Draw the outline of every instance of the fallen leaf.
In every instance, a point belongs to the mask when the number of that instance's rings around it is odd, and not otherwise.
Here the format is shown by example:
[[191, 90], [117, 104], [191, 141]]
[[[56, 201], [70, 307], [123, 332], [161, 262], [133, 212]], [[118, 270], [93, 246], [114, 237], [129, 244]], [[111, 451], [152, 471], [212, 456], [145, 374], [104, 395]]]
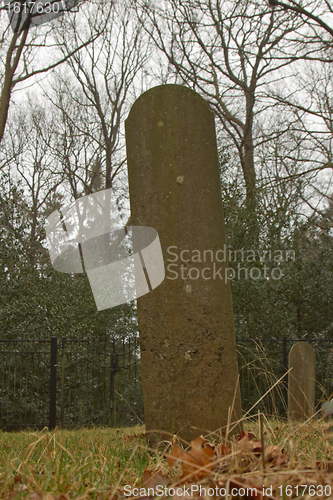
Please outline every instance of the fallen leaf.
[[35, 492], [31, 492], [27, 497], [27, 500], [41, 500], [42, 498], [43, 497], [39, 494]]
[[249, 432], [245, 433], [246, 432], [242, 431], [239, 434], [239, 436], [238, 441], [242, 440], [246, 435], [249, 439], [253, 440], [255, 436], [253, 433]]
[[68, 499], [65, 494], [61, 493], [58, 499], [59, 500], [68, 500]]
[[[280, 451], [279, 447], [275, 445], [265, 445], [264, 448], [265, 462], [269, 464], [270, 467], [280, 466], [285, 464], [289, 462], [289, 456], [283, 451], [285, 450]], [[253, 440], [254, 435], [251, 433], [244, 434], [243, 432], [243, 436], [239, 439], [237, 443], [238, 447], [248, 452], [253, 453], [257, 456], [262, 453], [262, 440]]]
[[323, 470], [331, 472], [333, 471], [333, 462], [331, 461], [324, 462], [322, 461], [317, 461], [316, 463], [317, 469]]
[[182, 463], [182, 478], [186, 477], [195, 479], [199, 479], [210, 474], [210, 472], [214, 466], [214, 464], [211, 460], [215, 453], [213, 447], [201, 436], [191, 442], [191, 450], [188, 452], [183, 451], [177, 444], [173, 445], [171, 454], [166, 455], [169, 466], [173, 466], [177, 460]]
[[18, 484], [17, 487], [17, 491], [24, 491], [28, 489], [26, 485], [22, 484]]
[[142, 483], [144, 487], [156, 489], [156, 487], [160, 485], [165, 486], [169, 484], [171, 482], [169, 478], [166, 476], [159, 470], [152, 472], [149, 470], [145, 470], [143, 473]]
[[222, 443], [215, 448], [215, 449], [217, 456], [223, 456], [227, 455], [231, 453], [231, 447], [229, 444], [228, 446]]
[[265, 458], [268, 463], [270, 467], [275, 467], [284, 465], [288, 463], [289, 463], [289, 457], [284, 451], [284, 449], [280, 450], [278, 446], [273, 445], [269, 445], [265, 447]]
[[242, 437], [239, 438], [237, 443], [238, 447], [245, 450], [249, 452], [257, 453], [261, 453], [262, 449], [262, 445], [261, 440], [255, 440], [252, 438], [256, 437], [251, 433], [246, 433], [248, 434], [243, 433]]

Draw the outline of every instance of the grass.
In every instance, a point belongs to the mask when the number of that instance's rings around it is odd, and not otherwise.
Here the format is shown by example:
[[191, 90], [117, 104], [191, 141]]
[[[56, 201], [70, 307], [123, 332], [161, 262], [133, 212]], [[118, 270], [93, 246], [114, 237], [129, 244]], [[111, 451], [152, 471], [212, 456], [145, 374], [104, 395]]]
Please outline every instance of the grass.
[[64, 495], [71, 498], [78, 498], [93, 497], [111, 494], [114, 486], [118, 484], [132, 484], [138, 477], [142, 477], [143, 471], [152, 465], [152, 460], [145, 444], [143, 427], [117, 430], [106, 428], [101, 428], [70, 430], [57, 430], [48, 433], [47, 428], [41, 432], [24, 431], [17, 433], [0, 432], [0, 473], [1, 477], [0, 492], [0, 498], [6, 498], [13, 490], [18, 497], [26, 498], [28, 492], [35, 492], [42, 495], [50, 491], [57, 496]]
[[[106, 498], [110, 499], [126, 485], [142, 485], [143, 472], [146, 468], [152, 471], [160, 470], [174, 481], [177, 481], [177, 466], [172, 473], [161, 451], [153, 451], [148, 449], [144, 435], [144, 426], [118, 430], [106, 428], [68, 430], [57, 430], [50, 432], [46, 429], [40, 432], [26, 431], [15, 433], [0, 432], [0, 498], [12, 500], [21, 498], [35, 500], [43, 498], [64, 500], [70, 498]], [[215, 470], [214, 481], [225, 484], [227, 479], [243, 477], [253, 485], [256, 479], [260, 478], [259, 483], [267, 485], [274, 480], [277, 485], [294, 484], [295, 489], [300, 480], [302, 485], [310, 476], [306, 476], [305, 472], [314, 474], [319, 482], [333, 479], [332, 466], [332, 434], [324, 433], [329, 424], [320, 420], [303, 423], [290, 423], [263, 418], [264, 445], [277, 445], [280, 450], [284, 449], [288, 456], [288, 463], [272, 469], [268, 467], [263, 471], [260, 454], [250, 456], [244, 449], [241, 455], [237, 452], [237, 441], [232, 445], [231, 452], [227, 457], [221, 457], [221, 462]], [[260, 439], [260, 431], [258, 419], [252, 417], [245, 425], [245, 431], [251, 431], [255, 436], [254, 440]], [[321, 469], [321, 479], [318, 479], [318, 461]], [[215, 444], [221, 443], [221, 439], [215, 438]]]
[[[263, 489], [257, 498], [287, 499], [292, 498], [328, 498], [317, 487], [327, 485], [333, 495], [333, 432], [327, 432], [330, 423], [316, 417], [306, 422], [288, 422], [272, 418], [265, 418], [261, 412], [261, 417], [244, 416], [243, 426], [246, 433], [250, 432], [254, 434], [254, 438], [248, 434], [248, 441], [242, 445], [235, 439], [226, 439], [224, 434], [219, 431], [208, 436], [206, 440], [215, 446], [214, 465], [211, 461], [205, 471], [206, 464], [198, 475], [198, 469], [194, 470], [190, 455], [182, 454], [183, 463], [176, 463], [170, 468], [164, 452], [172, 453], [172, 445], [178, 441], [174, 437], [170, 443], [166, 441], [156, 450], [148, 449], [144, 426], [122, 429], [98, 428], [70, 430], [40, 431], [24, 431], [16, 433], [0, 432], [0, 500], [65, 500], [72, 499], [121, 500], [125, 499], [123, 487], [127, 485], [140, 487], [144, 484], [156, 487], [156, 480], [171, 487], [182, 484], [181, 474], [192, 469], [189, 480], [204, 486], [220, 485], [227, 489], [232, 486], [266, 487], [273, 486], [273, 493], [265, 496]], [[259, 345], [256, 361], [245, 366], [256, 385], [258, 378], [264, 379], [268, 388], [265, 393], [252, 408], [254, 412], [258, 407], [275, 410], [275, 398], [281, 398], [281, 379], [276, 379], [263, 350]], [[312, 485], [315, 490], [300, 493], [299, 485]], [[269, 454], [268, 447], [273, 444], [273, 459]], [[156, 475], [155, 479], [143, 471], [147, 469]], [[263, 439], [264, 451], [258, 451]], [[287, 496], [284, 489], [288, 484], [289, 491]], [[244, 495], [246, 500], [254, 498]], [[235, 496], [228, 500], [237, 500]]]

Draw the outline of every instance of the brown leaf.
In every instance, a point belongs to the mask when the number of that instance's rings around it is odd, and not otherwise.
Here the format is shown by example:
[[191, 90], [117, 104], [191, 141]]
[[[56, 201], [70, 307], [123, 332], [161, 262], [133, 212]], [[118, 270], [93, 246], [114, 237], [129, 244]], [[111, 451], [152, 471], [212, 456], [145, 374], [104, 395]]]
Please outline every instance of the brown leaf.
[[28, 489], [26, 485], [22, 484], [18, 484], [17, 487], [17, 491], [24, 491]]
[[68, 500], [68, 499], [65, 494], [61, 493], [58, 499], [59, 500]]
[[[288, 455], [283, 451], [285, 450], [280, 451], [279, 447], [275, 445], [267, 445], [264, 447], [265, 457], [265, 461], [269, 463], [271, 467], [283, 465], [288, 463], [289, 459]], [[248, 452], [258, 455], [262, 453], [262, 440], [253, 440], [254, 435], [251, 433], [247, 433], [242, 436], [238, 441], [238, 447]]]
[[159, 470], [155, 471], [154, 473], [149, 470], [145, 470], [143, 473], [142, 483], [144, 487], [156, 489], [156, 487], [160, 485], [165, 486], [169, 484], [170, 480], [167, 476], [163, 475], [161, 471]]
[[227, 455], [231, 453], [231, 447], [229, 444], [228, 446], [222, 443], [220, 445], [216, 447], [216, 452], [217, 456], [223, 456]]
[[265, 458], [267, 462], [269, 462], [270, 467], [280, 466], [288, 463], [289, 462], [289, 458], [287, 454], [282, 450], [280, 451], [278, 446], [274, 445], [267, 445], [265, 448]]
[[39, 494], [35, 492], [31, 492], [27, 497], [27, 500], [41, 500], [42, 498], [43, 497]]
[[179, 446], [175, 444], [172, 449], [172, 453], [166, 456], [169, 466], [173, 466], [176, 461], [180, 461], [182, 464], [182, 477], [189, 476], [193, 476], [194, 479], [199, 479], [210, 474], [211, 469], [215, 466], [211, 460], [215, 453], [213, 447], [201, 436], [191, 442], [191, 450], [188, 452], [183, 451]]
[[333, 462], [331, 461], [322, 462], [324, 461], [318, 461], [317, 460], [316, 465], [318, 469], [327, 471], [332, 472], [333, 470]]
[[260, 453], [261, 453], [262, 449], [262, 445], [261, 440], [254, 440], [254, 435], [250, 432], [246, 434], [244, 432], [243, 435], [239, 440], [238, 438], [238, 447], [245, 450], [249, 452]]
[[238, 441], [242, 440], [246, 435], [249, 438], [247, 439], [253, 440], [255, 436], [254, 434], [250, 432], [246, 433], [243, 431], [241, 431], [239, 435]]

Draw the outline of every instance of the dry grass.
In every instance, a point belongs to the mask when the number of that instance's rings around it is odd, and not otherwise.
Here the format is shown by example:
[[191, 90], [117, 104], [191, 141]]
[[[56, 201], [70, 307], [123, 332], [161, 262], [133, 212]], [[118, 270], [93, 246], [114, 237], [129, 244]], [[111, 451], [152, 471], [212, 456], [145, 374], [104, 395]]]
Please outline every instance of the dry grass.
[[39, 432], [0, 433], [0, 467], [1, 481], [0, 492], [1, 498], [7, 498], [10, 493], [15, 491], [19, 497], [26, 498], [28, 493], [33, 491], [39, 494], [52, 493], [59, 497], [62, 493], [70, 498], [87, 497], [95, 498], [99, 494], [107, 495], [117, 483], [127, 483], [135, 481], [137, 477], [141, 477], [145, 468], [149, 467], [151, 459], [142, 436], [144, 432], [143, 427], [118, 430], [103, 428], [68, 430], [57, 430], [48, 433], [47, 429]]
[[[73, 430], [62, 430], [35, 432], [0, 433], [0, 497], [11, 500], [18, 498], [38, 500], [42, 497], [57, 498], [111, 498], [116, 495], [125, 498], [122, 488], [126, 485], [142, 486], [144, 470], [159, 471], [160, 476], [170, 487], [184, 483], [180, 478], [183, 464], [169, 468], [164, 452], [171, 453], [172, 443], [165, 442], [157, 451], [148, 449], [144, 435], [144, 427], [137, 428], [117, 430], [101, 428]], [[206, 486], [211, 485], [249, 487], [274, 486], [272, 494], [267, 497], [278, 498], [287, 497], [278, 493], [289, 483], [293, 497], [300, 496], [296, 487], [301, 484], [314, 485], [315, 494], [304, 494], [303, 498], [329, 498], [318, 490], [318, 485], [331, 485], [333, 498], [332, 435], [324, 430], [330, 425], [322, 420], [310, 421], [303, 423], [289, 423], [277, 420], [263, 418], [262, 431], [257, 418], [251, 418], [244, 423], [245, 431], [253, 433], [255, 437], [250, 437], [248, 443], [257, 443], [263, 433], [265, 447], [274, 445], [274, 460], [270, 462], [268, 454], [263, 468], [262, 453], [248, 445], [240, 447], [236, 439], [226, 440], [222, 436], [222, 442], [231, 447], [221, 454], [221, 436], [225, 434], [214, 433], [208, 439], [215, 447], [214, 466], [198, 481], [194, 475], [186, 481]], [[287, 457], [286, 463], [273, 462], [282, 453]], [[242, 498], [252, 498], [246, 495]]]
[[[153, 488], [160, 484], [168, 488], [174, 488], [195, 485], [203, 488], [218, 487], [220, 493], [214, 495], [214, 500], [224, 497], [231, 499], [271, 498], [276, 499], [299, 498], [333, 498], [333, 432], [326, 432], [330, 424], [317, 416], [305, 422], [288, 422], [274, 418], [267, 418], [261, 413], [257, 416], [244, 415], [242, 422], [246, 436], [240, 441], [232, 437], [233, 424], [229, 422], [226, 429], [221, 429], [208, 435], [200, 448], [183, 446], [175, 435], [153, 450], [148, 447], [143, 426], [127, 429], [94, 428], [90, 429], [44, 431], [38, 432], [0, 433], [0, 499], [10, 500], [23, 499], [27, 500], [110, 499], [126, 499], [124, 486], [139, 487], [138, 494], [148, 500], [144, 490], [140, 491], [140, 487]], [[277, 380], [262, 347], [258, 346], [257, 359], [246, 367], [249, 376], [255, 381], [265, 376], [267, 390], [250, 410], [251, 414], [261, 408], [275, 408], [275, 396], [281, 398], [283, 377]], [[192, 500], [192, 490], [189, 497], [181, 494], [173, 495], [173, 500]], [[169, 460], [169, 466], [166, 456], [177, 453], [181, 461]], [[232, 488], [244, 488], [244, 495], [232, 494]], [[256, 488], [256, 497], [250, 488]], [[272, 401], [267, 404], [268, 397]]]

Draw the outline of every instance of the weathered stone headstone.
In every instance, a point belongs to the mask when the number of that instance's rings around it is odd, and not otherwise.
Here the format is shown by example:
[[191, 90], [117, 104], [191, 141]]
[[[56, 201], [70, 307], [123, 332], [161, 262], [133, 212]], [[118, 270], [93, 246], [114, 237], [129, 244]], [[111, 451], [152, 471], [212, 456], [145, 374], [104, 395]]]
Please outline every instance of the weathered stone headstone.
[[134, 104], [125, 125], [132, 224], [152, 227], [158, 232], [164, 257], [166, 275], [163, 283], [148, 294], [138, 299], [138, 315], [146, 430], [179, 433], [185, 440], [191, 440], [203, 432], [216, 430], [227, 424], [229, 409], [233, 408], [231, 422], [241, 416], [240, 394], [237, 388], [238, 372], [231, 293], [227, 270], [228, 266], [214, 117], [205, 100], [192, 90], [178, 85], [162, 85], [145, 92]]
[[289, 368], [291, 370], [288, 375], [288, 418], [304, 420], [312, 416], [314, 412], [315, 402], [315, 366], [316, 362], [314, 349], [308, 342], [298, 342], [292, 346], [289, 356]]

